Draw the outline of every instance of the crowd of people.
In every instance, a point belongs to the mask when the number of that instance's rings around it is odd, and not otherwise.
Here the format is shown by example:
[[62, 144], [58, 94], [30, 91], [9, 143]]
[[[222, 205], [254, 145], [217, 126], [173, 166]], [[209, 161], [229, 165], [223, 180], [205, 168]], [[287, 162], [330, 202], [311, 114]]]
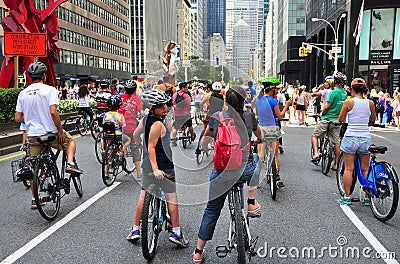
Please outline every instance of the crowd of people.
[[[136, 207], [133, 224], [127, 239], [132, 242], [140, 239], [140, 222], [145, 194], [149, 186], [157, 184], [164, 190], [172, 226], [172, 233], [168, 240], [182, 247], [187, 247], [188, 243], [183, 234], [180, 223], [175, 181], [175, 170], [173, 160], [173, 148], [177, 146], [177, 131], [183, 125], [188, 127], [193, 141], [196, 137], [192, 122], [192, 100], [194, 104], [194, 111], [200, 110], [204, 120], [208, 120], [196, 151], [210, 147], [210, 139], [218, 140], [218, 131], [227, 120], [232, 120], [240, 139], [240, 148], [243, 153], [240, 169], [228, 172], [215, 166], [211, 169], [209, 198], [200, 225], [197, 244], [193, 254], [193, 263], [201, 263], [205, 257], [205, 245], [212, 237], [229, 188], [239, 179], [248, 183], [247, 213], [251, 217], [260, 217], [261, 208], [256, 199], [260, 171], [265, 152], [266, 138], [275, 138], [272, 144], [277, 166], [277, 187], [285, 187], [281, 175], [278, 151], [283, 152], [281, 120], [289, 115], [289, 122], [296, 122], [300, 125], [306, 124], [306, 111], [311, 109], [322, 119], [317, 124], [311, 136], [311, 143], [314, 150], [314, 156], [311, 161], [316, 162], [320, 157], [318, 150], [318, 138], [327, 133], [328, 121], [337, 120], [348, 123], [348, 127], [343, 139], [339, 137], [339, 127], [333, 127], [329, 132], [335, 147], [335, 158], [332, 169], [337, 171], [339, 152], [343, 151], [345, 164], [344, 185], [346, 193], [340, 200], [343, 204], [350, 204], [349, 191], [352, 179], [353, 163], [355, 153], [360, 153], [362, 170], [365, 177], [368, 169], [370, 137], [368, 122], [390, 123], [394, 115], [399, 126], [400, 110], [400, 88], [396, 89], [395, 99], [391, 100], [388, 94], [381, 95], [372, 90], [368, 93], [365, 81], [361, 78], [356, 78], [347, 86], [348, 79], [343, 73], [337, 72], [332, 76], [328, 76], [324, 83], [308, 92], [305, 86], [282, 86], [280, 80], [273, 76], [262, 79], [260, 90], [250, 81], [246, 87], [238, 86], [224, 86], [222, 82], [206, 83], [197, 82], [191, 85], [186, 82], [180, 82], [177, 89], [174, 84], [174, 80], [167, 76], [151, 89], [144, 90], [142, 84], [135, 79], [129, 80], [121, 85], [116, 77], [111, 83], [102, 82], [93, 94], [85, 83], [70, 95], [79, 100], [79, 111], [94, 116], [90, 112], [89, 100], [93, 97], [97, 106], [97, 117], [100, 124], [111, 124], [124, 144], [122, 152], [130, 145], [138, 179], [143, 184]], [[47, 68], [42, 62], [35, 62], [29, 66], [28, 72], [34, 82], [21, 92], [18, 98], [15, 116], [16, 121], [26, 124], [29, 155], [36, 156], [43, 150], [35, 137], [54, 132], [58, 136], [52, 147], [66, 150], [68, 162], [65, 172], [72, 173], [84, 173], [74, 162], [76, 144], [73, 138], [62, 128], [57, 110], [58, 100], [68, 98], [63, 89], [59, 92], [50, 86], [45, 85]], [[259, 144], [255, 154], [247, 147], [253, 140]], [[32, 209], [36, 208], [33, 198]], [[38, 96], [27, 96], [33, 93]]]

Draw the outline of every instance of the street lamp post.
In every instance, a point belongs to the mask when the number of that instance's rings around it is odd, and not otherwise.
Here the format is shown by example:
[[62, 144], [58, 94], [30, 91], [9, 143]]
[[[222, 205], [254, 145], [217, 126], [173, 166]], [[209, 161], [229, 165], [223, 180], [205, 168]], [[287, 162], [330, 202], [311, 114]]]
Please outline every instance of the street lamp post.
[[336, 30], [331, 23], [324, 19], [320, 18], [312, 18], [312, 22], [314, 22], [321, 21], [326, 23], [333, 29], [335, 40], [335, 45], [334, 45], [336, 53], [335, 54], [334, 59], [334, 63], [335, 69], [334, 73], [338, 72], [338, 53], [337, 53], [339, 45], [338, 41], [339, 41], [338, 37], [341, 20], [346, 17], [346, 13], [343, 13], [339, 19]]

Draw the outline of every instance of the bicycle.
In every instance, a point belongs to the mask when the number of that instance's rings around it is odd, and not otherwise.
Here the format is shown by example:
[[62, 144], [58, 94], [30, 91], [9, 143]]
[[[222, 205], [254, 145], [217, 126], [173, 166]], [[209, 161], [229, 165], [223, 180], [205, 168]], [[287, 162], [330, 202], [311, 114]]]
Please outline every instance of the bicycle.
[[[336, 126], [340, 126], [343, 124], [342, 123], [334, 121], [329, 120], [328, 122], [327, 120], [327, 129], [324, 136], [325, 137], [319, 138], [319, 156], [317, 160], [312, 162], [316, 165], [318, 165], [321, 160], [321, 170], [324, 175], [328, 175], [329, 172], [331, 167], [332, 161], [334, 161], [335, 149], [334, 145], [330, 137], [329, 136], [329, 131], [331, 127], [332, 124]], [[314, 157], [314, 151], [312, 145], [311, 147], [311, 154], [312, 160]]]
[[141, 221], [141, 235], [142, 251], [143, 255], [146, 260], [151, 261], [154, 257], [156, 252], [158, 237], [162, 230], [169, 231], [167, 232], [172, 233], [172, 225], [169, 217], [167, 213], [167, 205], [165, 199], [164, 193], [160, 187], [155, 188], [155, 185], [151, 185], [147, 191], [145, 195], [142, 214]]
[[177, 141], [178, 140], [182, 140], [182, 144], [184, 149], [186, 149], [188, 143], [191, 144], [192, 144], [193, 141], [189, 131], [189, 128], [184, 125], [178, 131]]
[[[110, 186], [114, 183], [117, 176], [122, 170], [129, 174], [135, 170], [135, 165], [133, 161], [131, 148], [131, 144], [127, 147], [124, 153], [122, 153], [123, 144], [122, 139], [122, 134], [120, 139], [115, 132], [115, 125], [111, 123], [104, 123], [103, 126], [103, 132], [101, 132], [102, 138], [104, 146], [104, 150], [102, 154], [102, 178], [103, 182], [106, 186]], [[113, 136], [104, 136], [107, 134]]]
[[[358, 179], [362, 189], [369, 196], [371, 203], [371, 209], [375, 217], [379, 220], [383, 222], [390, 220], [394, 215], [397, 209], [399, 197], [398, 177], [394, 167], [387, 162], [383, 161], [377, 161], [377, 154], [384, 154], [389, 149], [385, 146], [376, 146], [372, 144], [369, 148], [371, 155], [368, 171], [368, 177], [364, 178], [361, 169], [360, 156], [356, 153], [354, 161], [353, 180], [350, 190], [350, 194], [354, 192], [355, 185]], [[341, 195], [345, 197], [344, 182], [343, 184], [344, 164], [344, 158], [342, 152], [339, 157], [338, 168], [341, 168], [336, 171], [337, 185]], [[385, 202], [389, 200], [389, 205]], [[374, 125], [375, 126], [382, 126], [380, 125]]]
[[275, 153], [274, 149], [272, 145], [277, 139], [276, 137], [264, 137], [264, 138], [260, 143], [266, 142], [266, 147], [263, 162], [265, 164], [266, 172], [265, 177], [270, 190], [270, 197], [274, 200], [276, 200], [277, 186], [277, 175], [278, 175], [276, 162], [275, 157]]
[[95, 110], [93, 115], [97, 118], [93, 118], [93, 119], [90, 124], [90, 131], [93, 139], [96, 141], [97, 139], [98, 134], [101, 132], [101, 126], [100, 124], [102, 123], [103, 117], [106, 112], [103, 110]]
[[223, 258], [227, 256], [227, 254], [232, 252], [232, 249], [236, 249], [238, 254], [237, 259], [238, 263], [246, 263], [248, 258], [249, 262], [253, 256], [256, 256], [256, 249], [255, 249], [258, 238], [258, 236], [253, 239], [250, 232], [249, 225], [249, 216], [245, 214], [244, 205], [243, 186], [245, 181], [238, 180], [232, 187], [229, 191], [228, 196], [228, 206], [230, 214], [230, 220], [228, 232], [228, 245], [221, 245], [216, 247], [216, 253], [219, 258]]
[[80, 114], [78, 115], [76, 121], [76, 130], [81, 136], [85, 136], [90, 129], [90, 125], [92, 121], [90, 119], [89, 115], [86, 113], [82, 114], [84, 115]]
[[[56, 138], [56, 134], [49, 133], [45, 135], [37, 137], [39, 143], [43, 144], [45, 146], [45, 150], [37, 157], [32, 157], [35, 163], [33, 177], [33, 186], [34, 196], [37, 206], [39, 212], [44, 219], [51, 221], [55, 219], [59, 211], [61, 198], [70, 193], [70, 185], [71, 179], [79, 197], [82, 197], [83, 193], [80, 174], [72, 173], [66, 179], [65, 174], [65, 169], [67, 161], [65, 149], [62, 153], [61, 170], [58, 169], [57, 161], [61, 150], [57, 150], [55, 154], [52, 149], [51, 144]], [[64, 121], [63, 126], [66, 126], [67, 122], [77, 118], [77, 116], [72, 116]], [[74, 162], [76, 163], [75, 157]]]
[[202, 110], [200, 106], [201, 105], [197, 105], [197, 107], [195, 104], [195, 111], [194, 118], [197, 126], [200, 122], [204, 121], [203, 120], [203, 115]]
[[205, 150], [201, 148], [200, 143], [201, 140], [205, 132], [205, 130], [209, 122], [209, 119], [204, 119], [206, 120], [203, 120], [204, 129], [202, 131], [199, 138], [198, 145], [195, 152], [196, 156], [196, 160], [198, 165], [200, 165], [203, 159], [204, 155], [205, 155], [208, 157], [211, 153], [212, 149], [210, 148]]

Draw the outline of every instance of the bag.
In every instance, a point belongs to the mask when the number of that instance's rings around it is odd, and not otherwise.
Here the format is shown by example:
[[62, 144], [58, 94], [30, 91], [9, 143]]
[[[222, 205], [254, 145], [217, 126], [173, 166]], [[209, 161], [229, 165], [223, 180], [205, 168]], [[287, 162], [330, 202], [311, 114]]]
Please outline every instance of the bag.
[[[241, 168], [242, 164], [242, 152], [241, 145], [241, 140], [239, 135], [236, 129], [235, 124], [233, 118], [224, 118], [222, 110], [219, 114], [220, 123], [218, 127], [218, 130], [214, 147], [214, 168], [218, 170], [237, 170]], [[250, 142], [246, 146], [250, 146]]]
[[125, 133], [130, 134], [134, 132], [137, 127], [137, 122], [138, 124], [136, 112], [137, 114], [137, 106], [136, 101], [132, 99], [133, 95], [131, 95], [125, 100], [124, 100], [120, 108], [121, 111], [117, 111], [120, 112], [124, 116], [126, 123], [124, 130]]
[[377, 111], [381, 110], [382, 106], [379, 99], [377, 100], [375, 100], [375, 110]]
[[169, 87], [166, 86], [165, 94], [169, 97], [170, 97], [170, 100], [166, 103], [167, 105], [167, 107], [171, 107], [173, 105], [172, 102], [173, 90], [172, 92], [172, 87], [173, 86]]
[[184, 96], [182, 96], [184, 95], [178, 92], [176, 98], [175, 99], [175, 103], [178, 104], [183, 101], [185, 100]]

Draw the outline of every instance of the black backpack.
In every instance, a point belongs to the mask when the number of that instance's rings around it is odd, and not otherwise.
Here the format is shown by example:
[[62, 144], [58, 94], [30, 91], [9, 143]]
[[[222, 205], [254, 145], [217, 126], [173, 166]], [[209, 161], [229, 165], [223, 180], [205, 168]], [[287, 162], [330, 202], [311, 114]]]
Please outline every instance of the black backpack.
[[183, 101], [185, 100], [184, 96], [178, 92], [176, 98], [175, 99], [175, 103], [178, 104]]
[[172, 102], [172, 98], [173, 94], [172, 90], [172, 86], [170, 87], [166, 87], [166, 89], [165, 93], [169, 98], [170, 96], [170, 100], [166, 103], [168, 107], [171, 107], [173, 105]]

